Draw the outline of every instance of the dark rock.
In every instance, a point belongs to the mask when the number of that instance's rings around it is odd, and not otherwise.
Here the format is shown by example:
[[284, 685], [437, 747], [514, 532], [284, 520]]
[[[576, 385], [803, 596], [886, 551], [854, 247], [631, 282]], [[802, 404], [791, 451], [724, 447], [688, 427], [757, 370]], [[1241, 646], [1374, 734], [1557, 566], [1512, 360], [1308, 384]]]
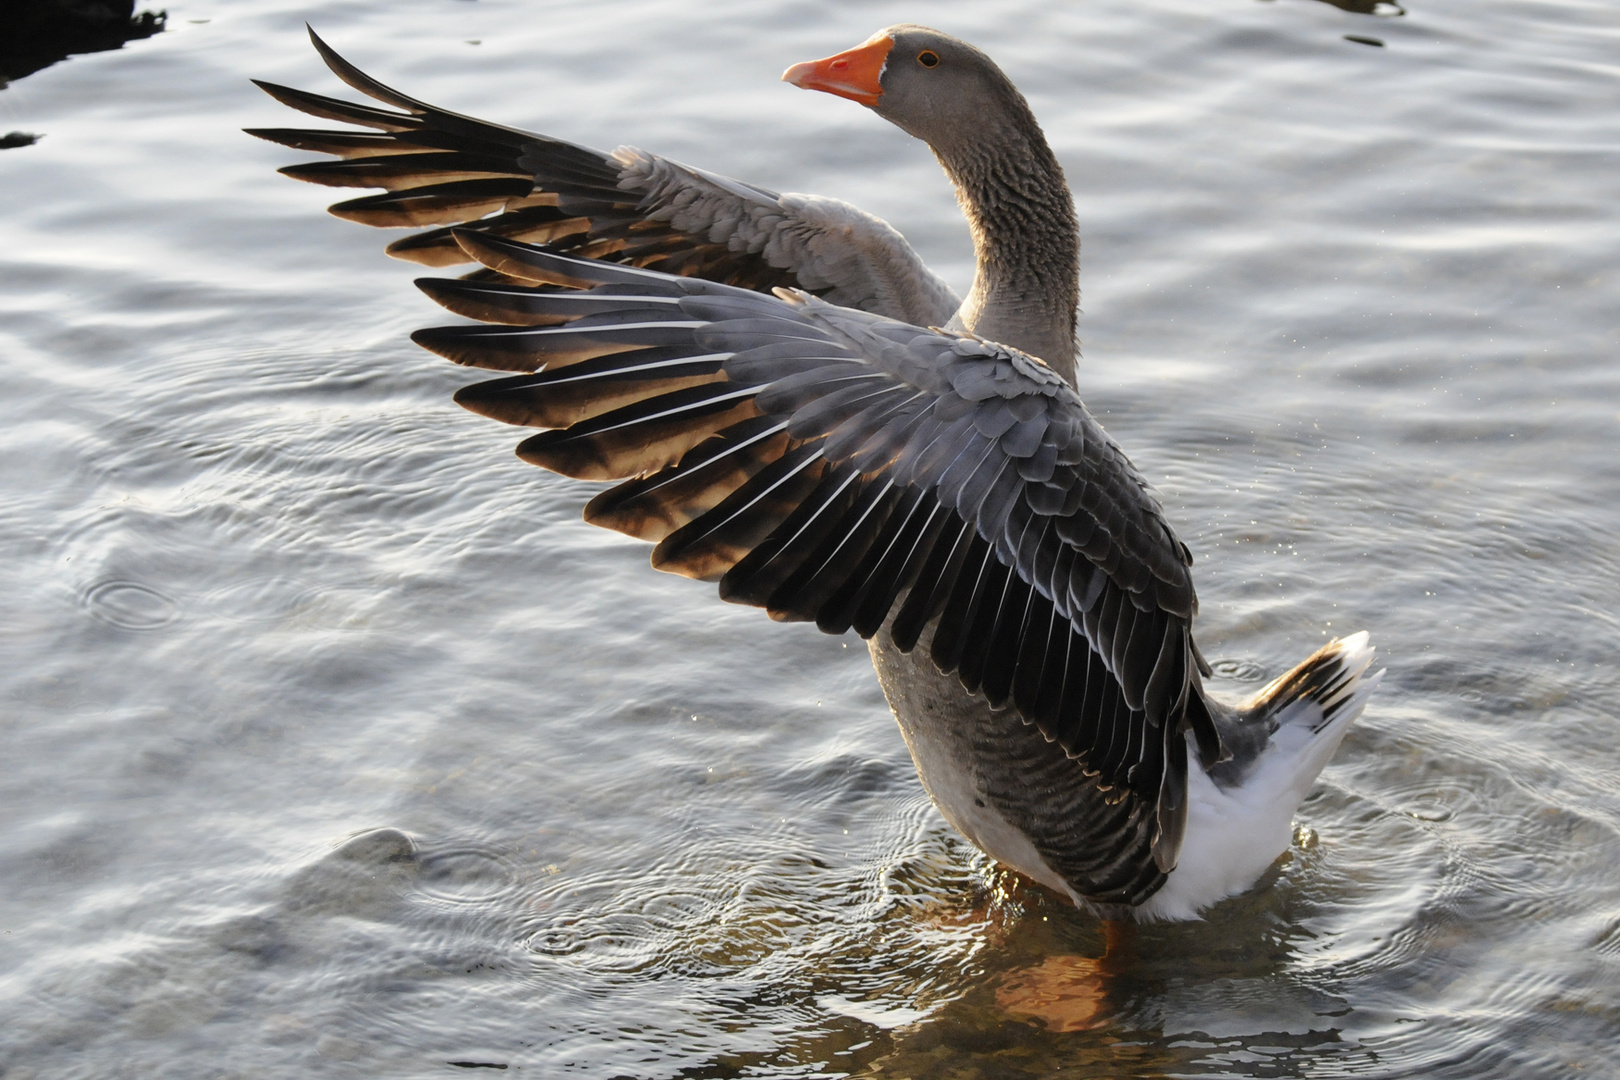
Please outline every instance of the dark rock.
[[119, 49], [126, 41], [149, 37], [164, 30], [167, 12], [134, 12], [135, 0], [0, 0], [0, 81], [19, 79], [75, 54]]

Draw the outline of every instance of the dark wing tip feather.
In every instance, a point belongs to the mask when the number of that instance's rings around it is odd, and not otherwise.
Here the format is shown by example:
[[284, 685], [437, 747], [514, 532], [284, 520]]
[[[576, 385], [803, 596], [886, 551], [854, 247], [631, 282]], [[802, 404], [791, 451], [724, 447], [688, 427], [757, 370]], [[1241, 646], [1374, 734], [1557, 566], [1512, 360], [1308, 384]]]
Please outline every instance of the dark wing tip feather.
[[243, 128], [243, 132], [251, 136], [295, 149], [300, 148], [295, 141], [302, 133], [291, 129], [265, 128]]
[[557, 295], [551, 286], [520, 286], [495, 284], [461, 279], [427, 278], [415, 279], [415, 286], [432, 300], [453, 313], [485, 322], [512, 325], [557, 325], [577, 316], [549, 311], [547, 302]]
[[538, 244], [551, 243], [588, 234], [592, 225], [591, 218], [565, 214], [553, 205], [536, 204], [539, 197], [531, 195], [519, 201], [525, 205], [513, 210], [513, 203], [509, 201], [507, 212], [470, 224], [459, 222], [453, 226], [431, 230], [394, 241], [385, 250], [390, 256], [422, 265], [444, 267], [474, 261], [452, 235], [458, 228]]
[[708, 513], [766, 468], [780, 460], [789, 448], [782, 424], [760, 416], [721, 430], [681, 460], [676, 468], [624, 483], [602, 492], [587, 505], [584, 516], [588, 522], [656, 543]]
[[666, 280], [663, 275], [588, 259], [576, 258], [475, 229], [460, 227], [453, 229], [451, 234], [455, 241], [470, 258], [497, 272], [522, 280], [585, 289], [599, 284], [642, 283]]
[[530, 350], [514, 347], [503, 349], [470, 334], [471, 328], [463, 326], [421, 328], [411, 334], [411, 340], [420, 347], [460, 365], [500, 371], [532, 373], [543, 363], [543, 357]]
[[655, 472], [678, 464], [684, 455], [723, 428], [758, 415], [753, 401], [722, 382], [708, 382], [637, 400], [559, 430], [545, 431], [526, 440], [517, 448], [521, 459], [580, 480], [622, 480]]
[[511, 199], [520, 198], [533, 188], [530, 181], [514, 178], [499, 178], [455, 181], [366, 196], [334, 204], [327, 209], [335, 216], [378, 227], [408, 227], [457, 223], [505, 208]]
[[261, 79], [251, 79], [253, 83], [281, 103], [298, 111], [318, 117], [396, 133], [416, 130], [422, 128], [422, 120], [413, 114], [394, 112], [295, 89]]
[[431, 107], [391, 88], [367, 75], [337, 53], [306, 22], [306, 29], [313, 45], [330, 70], [345, 83], [361, 93], [419, 116], [432, 111]]

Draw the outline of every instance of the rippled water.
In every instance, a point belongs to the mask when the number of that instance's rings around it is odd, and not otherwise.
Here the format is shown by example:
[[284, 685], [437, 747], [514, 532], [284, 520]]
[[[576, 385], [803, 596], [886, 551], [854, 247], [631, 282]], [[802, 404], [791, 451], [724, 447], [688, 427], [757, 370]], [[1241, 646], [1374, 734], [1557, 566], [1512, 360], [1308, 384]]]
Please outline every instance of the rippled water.
[[[449, 1076], [482, 1064], [549, 1077], [1620, 1076], [1620, 752], [1615, 713], [1620, 615], [1620, 8], [1578, 0], [1333, 0], [872, 4], [632, 2], [185, 2], [160, 36], [54, 66], [0, 91], [0, 128], [45, 133], [36, 145], [0, 152], [0, 765], [0, 1076], [21, 1077]], [[1370, 628], [1390, 675], [1300, 815], [1296, 844], [1262, 885], [1191, 924], [1146, 927], [1107, 958], [1098, 924], [994, 867], [951, 833], [925, 800], [860, 645], [717, 603], [710, 587], [651, 573], [641, 546], [578, 521], [589, 488], [519, 464], [513, 434], [449, 404], [465, 374], [408, 345], [407, 331], [444, 318], [379, 251], [386, 236], [324, 215], [331, 193], [274, 175], [297, 156], [236, 129], [296, 122], [246, 77], [338, 93], [301, 34], [304, 19], [382, 79], [445, 106], [606, 147], [625, 141], [772, 187], [844, 196], [894, 221], [960, 289], [971, 255], [950, 191], [926, 151], [857, 106], [776, 83], [784, 65], [846, 47], [893, 20], [922, 19], [977, 41], [1026, 89], [1070, 175], [1085, 237], [1082, 395], [1153, 480], [1198, 559], [1201, 640], [1233, 694], [1283, 670], [1331, 633]]]

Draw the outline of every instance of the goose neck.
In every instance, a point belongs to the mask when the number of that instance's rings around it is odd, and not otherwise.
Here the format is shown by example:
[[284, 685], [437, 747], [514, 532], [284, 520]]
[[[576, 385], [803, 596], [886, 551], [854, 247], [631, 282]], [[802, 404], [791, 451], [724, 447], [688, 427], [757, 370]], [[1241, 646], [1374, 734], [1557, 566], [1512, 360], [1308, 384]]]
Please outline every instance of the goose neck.
[[975, 281], [955, 320], [961, 328], [1036, 356], [1073, 384], [1077, 352], [1076, 327], [1079, 298], [1079, 236], [1071, 197], [1061, 169], [1027, 107], [1025, 122], [1012, 124], [992, 141], [979, 132], [955, 146], [935, 147], [935, 152], [954, 185], [972, 235], [976, 258]]

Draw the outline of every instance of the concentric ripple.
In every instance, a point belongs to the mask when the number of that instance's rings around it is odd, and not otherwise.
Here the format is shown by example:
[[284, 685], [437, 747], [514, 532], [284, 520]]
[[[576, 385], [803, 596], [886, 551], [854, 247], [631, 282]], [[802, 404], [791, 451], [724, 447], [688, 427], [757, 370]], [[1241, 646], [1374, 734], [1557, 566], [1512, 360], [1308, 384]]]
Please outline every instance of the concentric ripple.
[[420, 872], [418, 894], [429, 902], [451, 907], [495, 904], [511, 896], [518, 887], [520, 879], [512, 859], [494, 845], [464, 844], [456, 847], [425, 850], [419, 858]]
[[144, 631], [157, 629], [174, 622], [180, 612], [174, 600], [153, 587], [132, 581], [115, 579], [100, 582], [85, 590], [80, 600], [93, 617], [109, 625], [129, 630]]

